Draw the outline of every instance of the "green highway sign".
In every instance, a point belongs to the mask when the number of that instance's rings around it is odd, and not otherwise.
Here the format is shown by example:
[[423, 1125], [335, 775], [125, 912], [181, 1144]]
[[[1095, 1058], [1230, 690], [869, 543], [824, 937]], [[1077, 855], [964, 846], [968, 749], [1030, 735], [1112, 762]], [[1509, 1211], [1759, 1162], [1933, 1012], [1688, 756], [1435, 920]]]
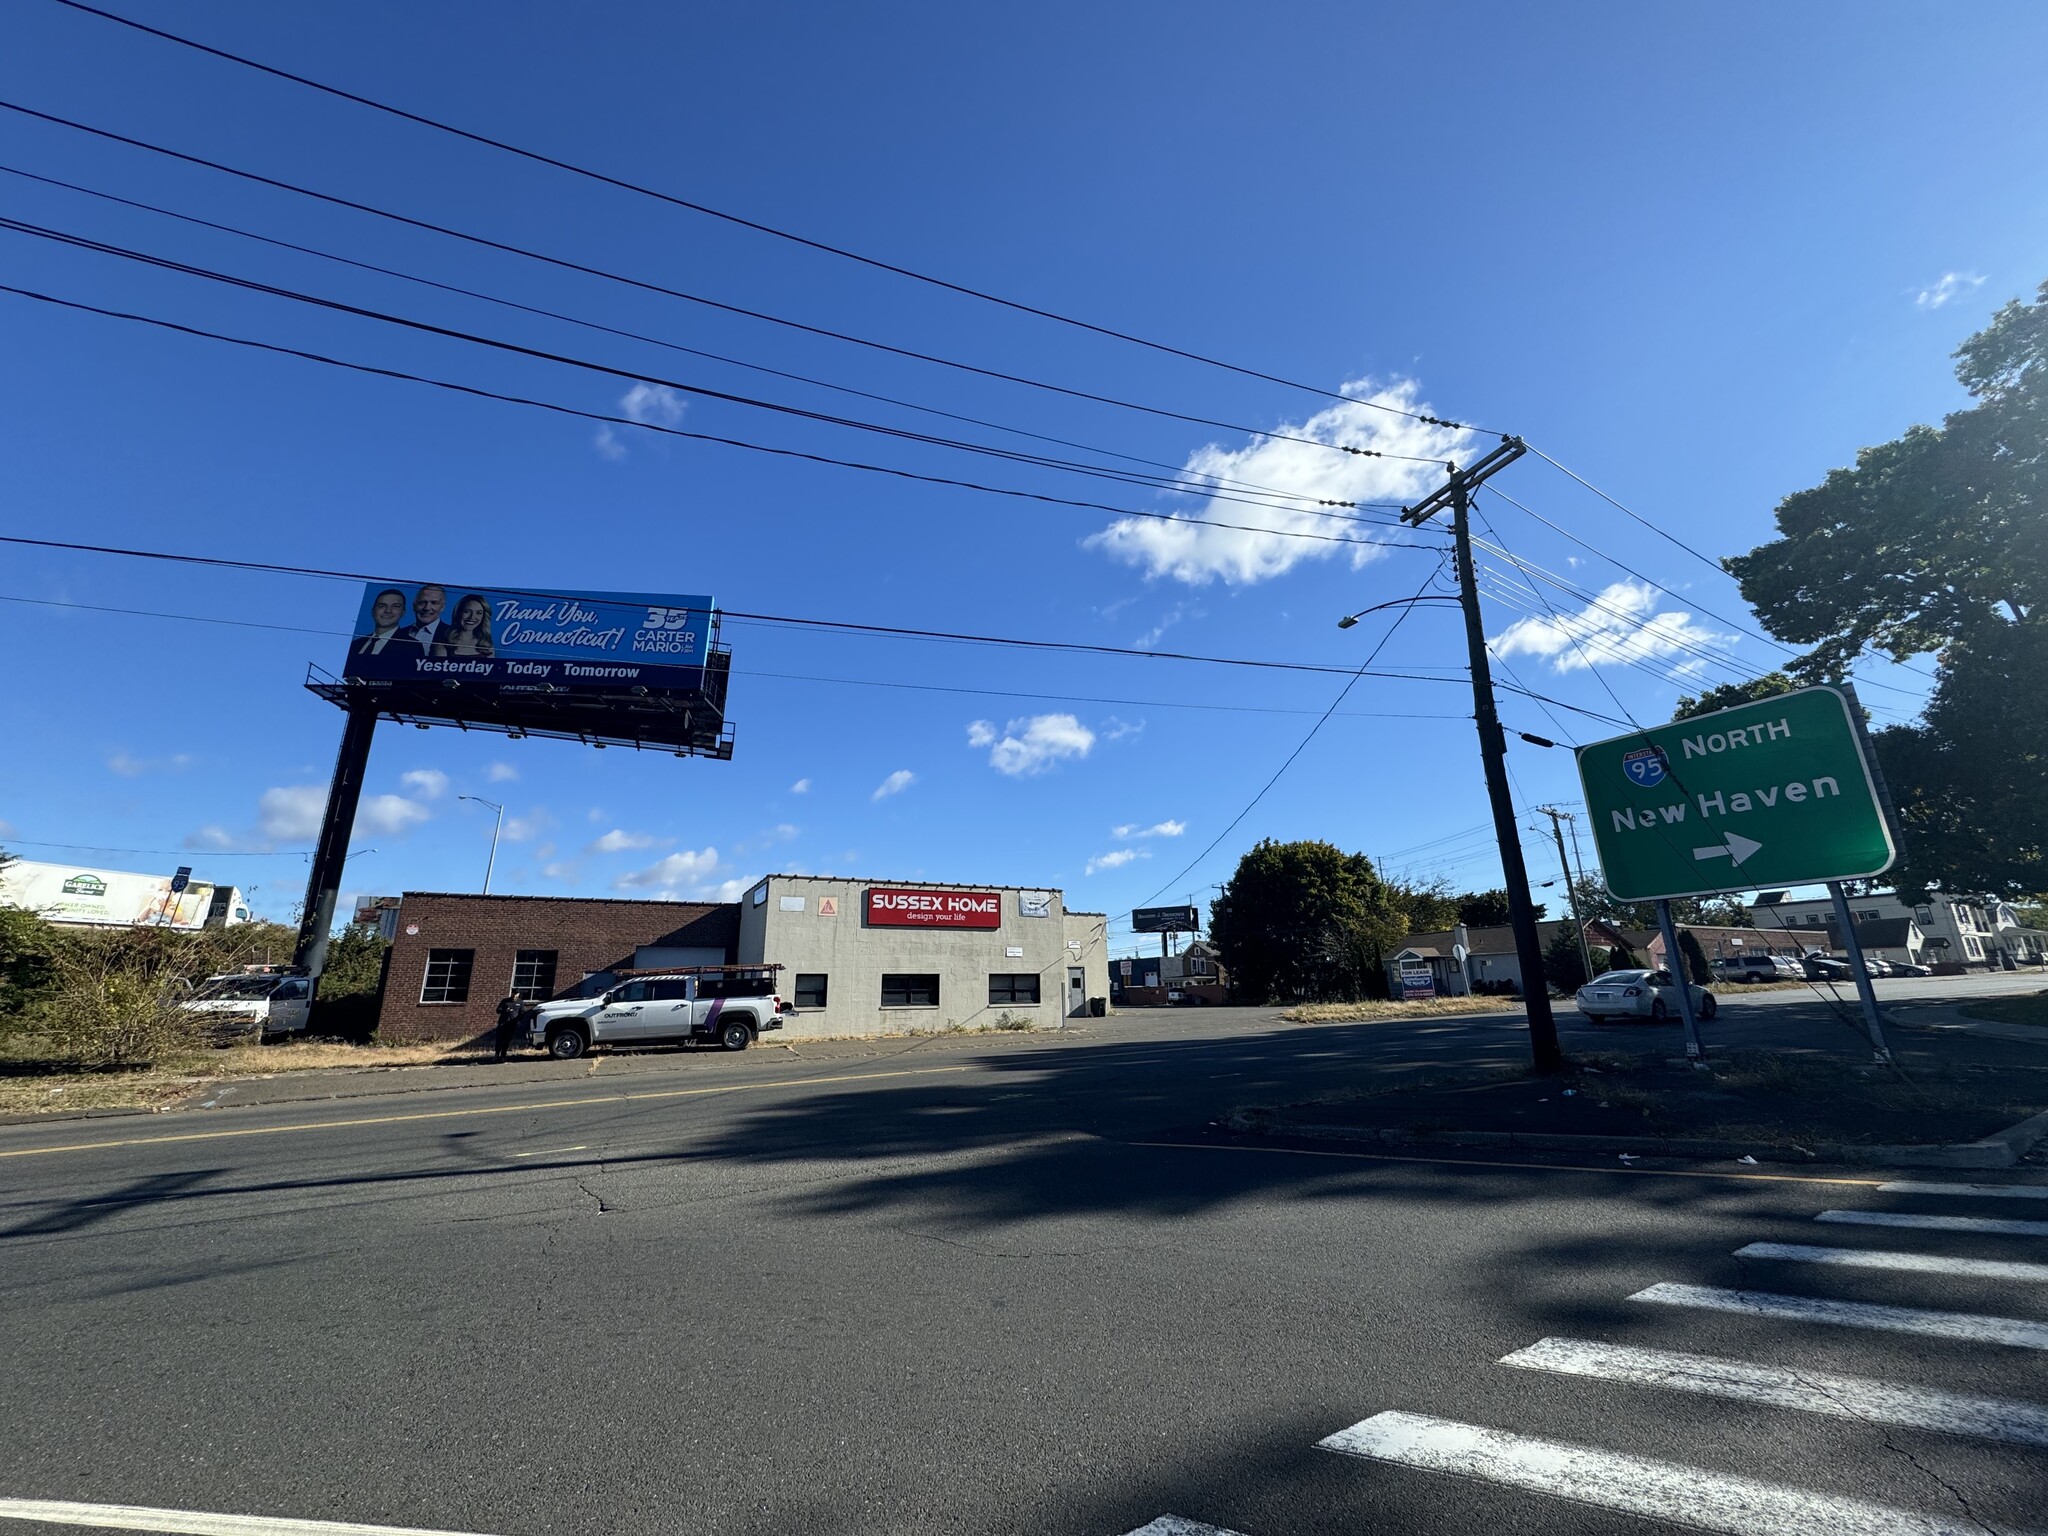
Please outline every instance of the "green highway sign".
[[1836, 687], [1811, 688], [1579, 747], [1577, 760], [1606, 884], [1619, 900], [1638, 901], [1877, 876], [1892, 865], [1896, 851], [1865, 752], [1852, 700]]

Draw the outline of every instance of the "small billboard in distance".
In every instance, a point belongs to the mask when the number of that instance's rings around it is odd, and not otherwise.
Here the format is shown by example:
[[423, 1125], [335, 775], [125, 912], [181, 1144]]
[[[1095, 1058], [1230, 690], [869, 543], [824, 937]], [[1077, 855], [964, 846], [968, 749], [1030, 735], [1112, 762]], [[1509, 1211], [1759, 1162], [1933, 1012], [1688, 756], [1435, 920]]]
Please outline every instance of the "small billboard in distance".
[[1140, 933], [1188, 933], [1200, 931], [1199, 911], [1194, 905], [1135, 909], [1132, 914], [1133, 931]]

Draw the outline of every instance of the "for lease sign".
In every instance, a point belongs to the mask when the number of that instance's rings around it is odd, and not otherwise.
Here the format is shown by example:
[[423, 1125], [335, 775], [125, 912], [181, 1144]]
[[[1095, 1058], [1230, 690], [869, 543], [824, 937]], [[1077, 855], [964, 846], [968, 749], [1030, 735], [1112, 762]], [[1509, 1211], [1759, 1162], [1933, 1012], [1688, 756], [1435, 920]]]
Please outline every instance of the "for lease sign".
[[895, 888], [869, 888], [866, 894], [867, 923], [871, 926], [994, 929], [1001, 925], [1001, 895], [996, 892]]

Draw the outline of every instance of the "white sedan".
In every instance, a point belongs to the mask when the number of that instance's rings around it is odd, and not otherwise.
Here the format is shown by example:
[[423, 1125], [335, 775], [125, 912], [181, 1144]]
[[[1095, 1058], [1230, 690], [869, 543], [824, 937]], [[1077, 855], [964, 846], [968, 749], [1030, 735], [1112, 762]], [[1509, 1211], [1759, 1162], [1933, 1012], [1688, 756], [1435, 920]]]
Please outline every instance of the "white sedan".
[[[1676, 985], [1669, 971], [1622, 970], [1605, 973], [1580, 988], [1576, 995], [1578, 1009], [1590, 1022], [1601, 1023], [1610, 1018], [1648, 1018], [1659, 1021], [1678, 1017], [1680, 1004]], [[1698, 1019], [1713, 1019], [1719, 1008], [1713, 993], [1695, 984], [1690, 989], [1692, 1006]]]

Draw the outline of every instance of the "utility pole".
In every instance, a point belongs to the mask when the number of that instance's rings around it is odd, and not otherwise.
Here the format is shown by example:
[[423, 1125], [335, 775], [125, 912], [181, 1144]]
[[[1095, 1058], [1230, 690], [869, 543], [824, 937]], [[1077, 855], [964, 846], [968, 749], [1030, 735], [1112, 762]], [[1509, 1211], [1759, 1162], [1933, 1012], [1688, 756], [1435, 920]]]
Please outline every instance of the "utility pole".
[[1497, 714], [1477, 590], [1469, 527], [1470, 492], [1494, 473], [1523, 456], [1527, 448], [1518, 438], [1509, 437], [1467, 470], [1452, 466], [1445, 485], [1402, 513], [1402, 521], [1419, 527], [1447, 507], [1451, 512], [1460, 601], [1464, 616], [1476, 721], [1486, 785], [1498, 843], [1529, 1024], [1533, 1062], [1538, 1073], [1554, 1072], [1562, 1062], [1511, 795], [1506, 775], [1506, 742]]
[[375, 705], [351, 701], [319, 834], [311, 864], [294, 959], [294, 968], [316, 980], [322, 973], [351, 832], [363, 784], [378, 714]]
[[459, 800], [471, 801], [495, 810], [496, 819], [482, 891], [483, 895], [488, 895], [495, 864], [495, 856], [503, 823], [504, 805], [474, 795], [464, 794], [457, 796]]
[[1535, 809], [1550, 818], [1568, 895], [1568, 905], [1577, 934], [1584, 974], [1589, 981], [1593, 974], [1590, 962], [1590, 952], [1584, 935], [1584, 923], [1580, 912], [1578, 891], [1570, 863], [1567, 858], [1562, 830], [1562, 821], [1576, 819], [1552, 807], [1540, 806]]

